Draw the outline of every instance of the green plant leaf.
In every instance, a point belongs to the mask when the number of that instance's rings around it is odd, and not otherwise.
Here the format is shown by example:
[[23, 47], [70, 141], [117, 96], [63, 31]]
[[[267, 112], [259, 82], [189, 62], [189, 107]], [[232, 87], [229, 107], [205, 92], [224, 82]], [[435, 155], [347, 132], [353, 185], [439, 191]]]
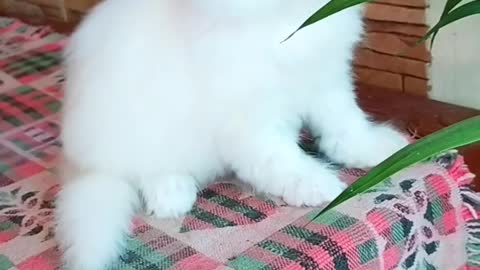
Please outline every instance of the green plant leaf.
[[449, 24], [466, 17], [477, 14], [480, 14], [480, 0], [475, 0], [465, 4], [454, 9], [446, 15], [433, 27], [416, 43], [419, 43], [423, 42], [427, 39], [432, 35], [437, 32], [443, 27]]
[[338, 12], [353, 6], [363, 3], [373, 1], [371, 0], [331, 0], [312, 15], [296, 30], [285, 39], [286, 41], [291, 37], [297, 32], [301, 29], [306, 27], [317, 22]]
[[449, 150], [470, 144], [480, 142], [480, 115], [463, 121], [443, 129], [429, 136], [422, 138], [415, 143], [407, 146], [396, 153], [374, 168], [366, 175], [360, 178], [355, 182], [335, 199], [317, 215], [313, 219], [317, 218], [323, 213], [355, 196], [365, 192], [372, 187], [385, 180], [396, 173], [418, 162], [423, 161], [435, 155], [437, 155]]
[[[447, 2], [441, 15], [439, 21], [440, 21], [445, 18], [451, 10], [459, 4], [459, 3], [464, 0], [447, 0]], [[433, 47], [433, 43], [435, 38], [438, 33], [438, 31], [437, 31], [433, 33], [430, 46]]]
[[443, 11], [441, 17], [444, 17], [454, 8], [461, 2], [464, 0], [447, 0], [447, 2]]

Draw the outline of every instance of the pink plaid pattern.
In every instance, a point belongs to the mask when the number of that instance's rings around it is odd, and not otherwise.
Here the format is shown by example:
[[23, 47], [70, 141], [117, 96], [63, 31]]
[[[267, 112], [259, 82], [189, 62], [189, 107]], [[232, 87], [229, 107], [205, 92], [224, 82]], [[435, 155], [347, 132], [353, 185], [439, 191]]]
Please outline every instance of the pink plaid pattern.
[[35, 50], [29, 51], [21, 55], [15, 55], [5, 59], [0, 60], [0, 69], [3, 69], [6, 73], [15, 78], [21, 83], [27, 84], [39, 79], [50, 74], [57, 69], [60, 63], [61, 51], [63, 47], [62, 44], [56, 43], [50, 43], [52, 44], [47, 44]]
[[44, 170], [40, 165], [16, 152], [4, 145], [0, 145], [0, 186], [6, 186], [14, 182], [22, 180], [38, 173]]
[[24, 128], [18, 132], [6, 137], [6, 139], [17, 146], [23, 150], [28, 150], [33, 149], [50, 142], [56, 140], [59, 134], [59, 124], [51, 121], [44, 121], [35, 125]]
[[61, 105], [60, 101], [48, 95], [27, 86], [22, 86], [2, 94], [0, 92], [0, 114], [4, 120], [0, 122], [0, 133], [10, 131], [14, 128], [40, 120], [59, 111]]
[[[200, 193], [195, 207], [199, 211], [194, 211], [185, 217], [183, 224], [182, 231], [209, 229], [222, 226], [234, 226], [252, 224], [258, 222], [275, 213], [277, 207], [273, 201], [267, 201], [261, 200], [255, 197], [249, 196], [245, 198], [241, 198], [244, 193], [233, 184], [219, 183], [211, 186]], [[229, 207], [229, 205], [234, 205], [237, 209]], [[224, 225], [219, 225], [222, 221]], [[226, 203], [217, 203], [221, 201]]]

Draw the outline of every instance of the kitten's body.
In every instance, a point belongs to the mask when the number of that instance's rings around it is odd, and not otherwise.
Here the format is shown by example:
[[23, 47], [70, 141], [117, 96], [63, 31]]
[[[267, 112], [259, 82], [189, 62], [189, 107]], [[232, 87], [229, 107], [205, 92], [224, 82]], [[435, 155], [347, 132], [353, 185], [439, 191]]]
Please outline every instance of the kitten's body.
[[303, 30], [286, 42], [281, 43], [301, 22], [327, 1], [301, 0], [265, 0], [260, 4], [252, 0], [136, 0], [107, 0], [96, 8], [75, 33], [67, 50], [67, 77], [62, 138], [64, 145], [64, 155], [69, 166], [65, 173], [66, 182], [58, 203], [59, 237], [62, 247], [66, 249], [65, 260], [75, 270], [98, 270], [117, 257], [132, 214], [139, 201], [136, 191], [140, 190], [144, 195], [147, 207], [160, 217], [178, 216], [187, 212], [195, 201], [197, 189], [230, 169], [259, 190], [281, 197], [292, 205], [318, 205], [337, 196], [344, 186], [327, 166], [305, 155], [296, 145], [296, 139], [303, 122], [309, 124], [314, 134], [323, 137], [319, 145], [334, 160], [352, 166], [373, 166], [406, 144], [406, 140], [390, 128], [371, 124], [355, 103], [350, 68], [352, 50], [362, 33], [360, 8], [350, 9]]

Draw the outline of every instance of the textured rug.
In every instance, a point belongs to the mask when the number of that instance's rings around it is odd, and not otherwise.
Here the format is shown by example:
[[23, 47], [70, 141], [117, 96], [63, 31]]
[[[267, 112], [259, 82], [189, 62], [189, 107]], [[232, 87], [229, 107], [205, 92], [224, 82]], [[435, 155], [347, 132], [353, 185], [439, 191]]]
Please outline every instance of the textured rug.
[[[342, 270], [409, 269], [446, 270], [480, 269], [480, 197], [467, 187], [473, 177], [457, 152], [449, 152], [399, 173], [367, 193], [336, 208], [321, 218], [305, 225], [320, 209], [290, 207], [277, 200], [252, 195], [247, 189], [231, 179], [224, 179], [199, 193], [197, 203], [189, 214], [180, 219], [158, 220], [142, 216], [135, 217], [133, 234], [122, 257], [111, 269], [139, 270], [168, 269], [207, 270], [240, 269], [257, 270], [337, 269]], [[0, 270], [51, 270], [60, 268], [60, 255], [54, 237], [53, 213], [55, 196], [59, 188], [55, 169], [60, 143], [58, 139], [59, 126], [58, 115], [62, 100], [61, 86], [64, 79], [61, 68], [61, 54], [66, 37], [55, 33], [47, 27], [32, 27], [14, 19], [0, 18]], [[339, 167], [345, 181], [352, 182], [366, 172], [359, 170]], [[303, 146], [310, 151], [309, 139], [305, 136]]]

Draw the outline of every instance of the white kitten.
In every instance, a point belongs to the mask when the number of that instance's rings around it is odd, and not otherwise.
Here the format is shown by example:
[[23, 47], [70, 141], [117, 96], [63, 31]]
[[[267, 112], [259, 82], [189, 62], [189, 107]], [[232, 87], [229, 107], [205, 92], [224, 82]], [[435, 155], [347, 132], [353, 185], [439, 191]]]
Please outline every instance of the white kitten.
[[130, 219], [139, 203], [138, 191], [142, 192], [148, 209], [160, 217], [182, 216], [193, 206], [197, 190], [229, 168], [259, 191], [282, 197], [287, 203], [297, 206], [316, 206], [336, 196], [346, 187], [328, 166], [306, 155], [297, 145], [297, 136], [302, 123], [307, 123], [316, 137], [321, 135], [320, 146], [333, 160], [355, 167], [367, 167], [375, 165], [405, 145], [406, 140], [390, 127], [371, 124], [355, 102], [351, 71], [352, 50], [362, 34], [361, 8], [351, 8], [301, 31], [288, 41], [281, 43], [299, 24], [328, 0], [199, 0], [106, 0], [96, 7], [71, 38], [66, 54], [67, 76], [62, 137], [65, 157], [70, 168], [65, 171], [65, 182], [58, 201], [58, 236], [69, 270], [101, 270], [120, 254]]

